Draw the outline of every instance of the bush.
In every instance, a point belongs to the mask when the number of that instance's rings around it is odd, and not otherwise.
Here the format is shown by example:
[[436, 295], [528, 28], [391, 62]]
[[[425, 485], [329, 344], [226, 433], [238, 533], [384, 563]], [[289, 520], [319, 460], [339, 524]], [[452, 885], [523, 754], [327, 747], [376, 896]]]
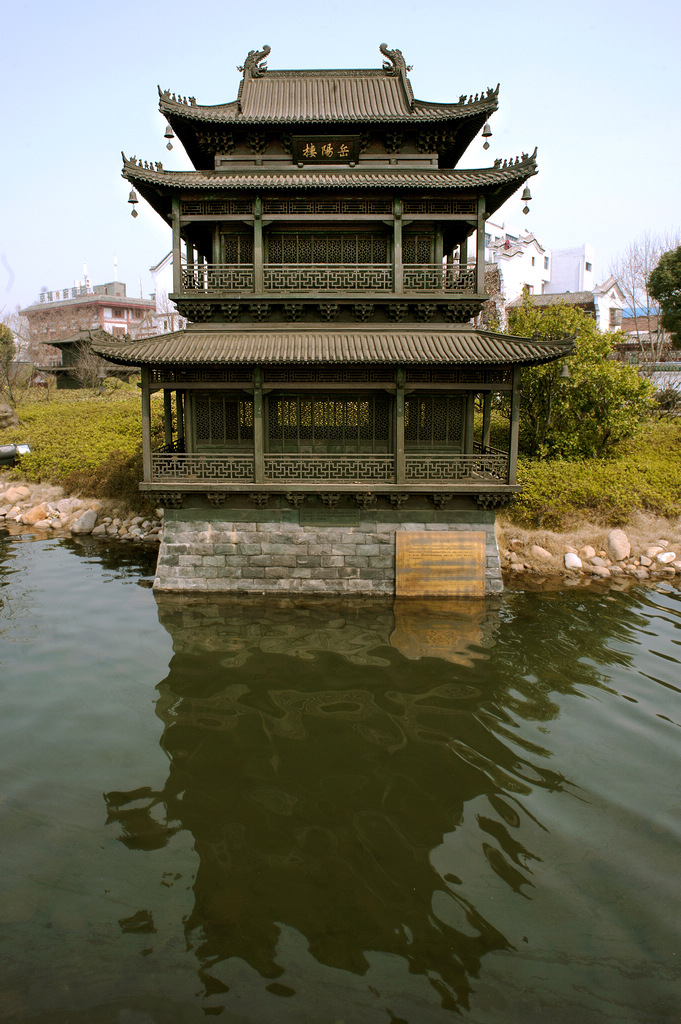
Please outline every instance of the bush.
[[681, 515], [681, 475], [678, 470], [681, 458], [681, 424], [677, 421], [661, 421], [644, 426], [639, 436], [619, 445], [609, 460], [519, 460], [518, 479], [524, 491], [513, 500], [508, 511], [509, 518], [518, 525], [531, 529], [540, 528], [559, 530], [570, 527], [581, 516], [615, 527], [624, 524], [633, 512], [640, 510], [667, 517]]
[[[21, 426], [3, 432], [3, 441], [29, 443], [32, 452], [22, 458], [18, 473], [29, 482], [49, 482], [63, 486], [67, 491], [84, 493], [95, 497], [124, 499], [139, 507], [143, 502], [137, 485], [142, 476], [141, 435], [141, 405], [138, 391], [120, 387], [102, 395], [81, 390], [54, 393], [49, 401], [35, 397], [17, 408]], [[159, 447], [163, 442], [163, 418], [162, 401], [152, 401], [152, 444]]]

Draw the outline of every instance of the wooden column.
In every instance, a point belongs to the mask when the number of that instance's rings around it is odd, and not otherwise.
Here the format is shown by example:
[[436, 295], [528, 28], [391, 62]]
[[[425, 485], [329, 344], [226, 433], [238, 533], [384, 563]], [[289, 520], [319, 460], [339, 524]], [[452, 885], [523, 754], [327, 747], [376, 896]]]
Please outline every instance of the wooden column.
[[395, 460], [395, 484], [404, 484], [406, 476], [405, 441], [405, 380], [406, 376], [404, 368], [398, 367], [396, 373], [395, 410], [394, 442]]
[[253, 246], [254, 292], [257, 294], [262, 294], [264, 287], [263, 250], [262, 197], [256, 196], [254, 200], [253, 213], [254, 211], [254, 231]]
[[394, 197], [393, 226], [393, 287], [395, 293], [403, 293], [403, 278], [402, 211], [402, 201], [401, 197]]
[[171, 222], [172, 230], [172, 249], [173, 271], [173, 291], [176, 293], [181, 291], [182, 275], [181, 248], [180, 207], [180, 201], [179, 197], [172, 197], [172, 204]]
[[470, 455], [473, 454], [474, 431], [475, 392], [467, 392], [465, 398], [465, 419], [464, 442], [464, 454]]
[[468, 254], [468, 237], [465, 237], [460, 244], [459, 264], [461, 269], [464, 270], [467, 268]]
[[164, 404], [164, 439], [166, 445], [171, 445], [173, 437], [172, 428], [172, 394], [170, 390], [166, 388], [163, 392]]
[[144, 482], [152, 482], [151, 444], [151, 419], [149, 373], [148, 367], [141, 367], [142, 416], [142, 441], [143, 463], [143, 478]]
[[177, 437], [178, 449], [183, 451], [185, 444], [185, 430], [184, 419], [183, 396], [181, 391], [177, 390], [176, 393], [176, 411]]
[[483, 411], [482, 434], [481, 442], [484, 450], [488, 449], [490, 442], [491, 418], [492, 392], [486, 392], [483, 396]]
[[441, 265], [443, 260], [444, 250], [443, 232], [441, 226], [436, 226], [434, 238], [434, 262], [439, 265]]
[[253, 373], [254, 424], [254, 483], [264, 483], [264, 425], [262, 379], [262, 371], [261, 367], [255, 367]]
[[516, 484], [517, 480], [517, 466], [519, 431], [520, 380], [521, 371], [519, 367], [514, 367], [513, 372], [513, 386], [511, 396], [511, 418], [509, 444], [508, 479], [508, 484]]
[[485, 195], [479, 195], [477, 202], [476, 245], [476, 293], [480, 294], [484, 293], [485, 244]]
[[215, 265], [221, 262], [220, 253], [220, 244], [219, 225], [215, 224], [213, 228], [212, 247], [212, 261]]

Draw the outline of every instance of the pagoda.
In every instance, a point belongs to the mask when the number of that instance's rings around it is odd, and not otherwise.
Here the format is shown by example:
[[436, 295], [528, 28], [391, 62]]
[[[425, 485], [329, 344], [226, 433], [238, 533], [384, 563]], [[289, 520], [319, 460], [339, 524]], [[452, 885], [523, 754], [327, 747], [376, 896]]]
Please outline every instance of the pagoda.
[[[159, 89], [168, 139], [179, 138], [194, 165], [193, 171], [168, 171], [159, 163], [123, 157], [123, 175], [130, 183], [133, 214], [140, 195], [173, 227], [173, 299], [188, 328], [134, 342], [114, 342], [96, 346], [103, 357], [141, 368], [144, 474], [140, 487], [167, 509], [155, 585], [158, 589], [392, 594], [395, 587], [397, 533], [432, 530], [484, 534], [483, 590], [502, 589], [494, 532], [494, 512], [516, 492], [519, 380], [522, 367], [562, 358], [573, 344], [512, 337], [473, 326], [484, 302], [485, 220], [536, 173], [536, 151], [477, 170], [458, 170], [457, 163], [476, 136], [491, 134], [487, 121], [497, 108], [499, 87], [446, 104], [415, 100], [403, 54], [382, 44], [383, 66], [377, 69], [270, 70], [265, 63], [270, 47], [247, 54], [236, 100], [210, 107]], [[494, 397], [510, 395], [511, 419], [503, 447], [490, 444]], [[164, 402], [165, 445], [151, 450], [151, 401], [160, 392]]]

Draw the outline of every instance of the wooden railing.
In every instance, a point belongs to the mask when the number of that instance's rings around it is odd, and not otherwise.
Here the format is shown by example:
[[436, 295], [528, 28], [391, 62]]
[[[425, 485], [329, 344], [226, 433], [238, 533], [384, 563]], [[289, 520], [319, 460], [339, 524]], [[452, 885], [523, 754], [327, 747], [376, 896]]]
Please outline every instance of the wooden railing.
[[[393, 264], [267, 264], [263, 265], [263, 290], [270, 293], [311, 292], [393, 292], [395, 288]], [[181, 288], [184, 293], [208, 295], [238, 292], [255, 292], [255, 273], [253, 264], [237, 264], [205, 263], [190, 266], [184, 265], [181, 270]], [[407, 293], [449, 293], [474, 294], [476, 286], [476, 265], [470, 263], [463, 267], [458, 264], [436, 264], [405, 264], [402, 268], [402, 292]]]
[[[320, 484], [396, 484], [396, 461], [394, 455], [359, 454], [355, 455], [266, 454], [263, 460], [264, 476], [263, 483], [276, 484], [292, 483], [313, 486]], [[199, 482], [214, 485], [238, 483], [254, 484], [255, 462], [253, 454], [201, 454], [154, 452], [152, 456], [152, 482], [165, 483]], [[435, 483], [439, 484], [485, 482], [508, 483], [508, 454], [501, 452], [468, 455], [406, 454], [405, 459], [405, 483]]]

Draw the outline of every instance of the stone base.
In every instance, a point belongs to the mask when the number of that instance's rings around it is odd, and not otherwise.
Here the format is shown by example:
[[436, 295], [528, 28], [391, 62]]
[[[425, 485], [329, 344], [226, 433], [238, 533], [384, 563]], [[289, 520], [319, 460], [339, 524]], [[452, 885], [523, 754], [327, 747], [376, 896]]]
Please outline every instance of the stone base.
[[486, 535], [485, 568], [485, 593], [499, 593], [503, 589], [500, 563], [494, 528], [494, 511], [460, 509], [366, 510], [357, 513], [352, 525], [334, 521], [333, 513], [328, 514], [329, 525], [323, 525], [324, 512], [313, 523], [296, 510], [224, 510], [205, 508], [166, 510], [154, 588], [161, 591], [349, 595], [393, 595], [395, 591], [395, 532], [400, 531], [484, 531]]

